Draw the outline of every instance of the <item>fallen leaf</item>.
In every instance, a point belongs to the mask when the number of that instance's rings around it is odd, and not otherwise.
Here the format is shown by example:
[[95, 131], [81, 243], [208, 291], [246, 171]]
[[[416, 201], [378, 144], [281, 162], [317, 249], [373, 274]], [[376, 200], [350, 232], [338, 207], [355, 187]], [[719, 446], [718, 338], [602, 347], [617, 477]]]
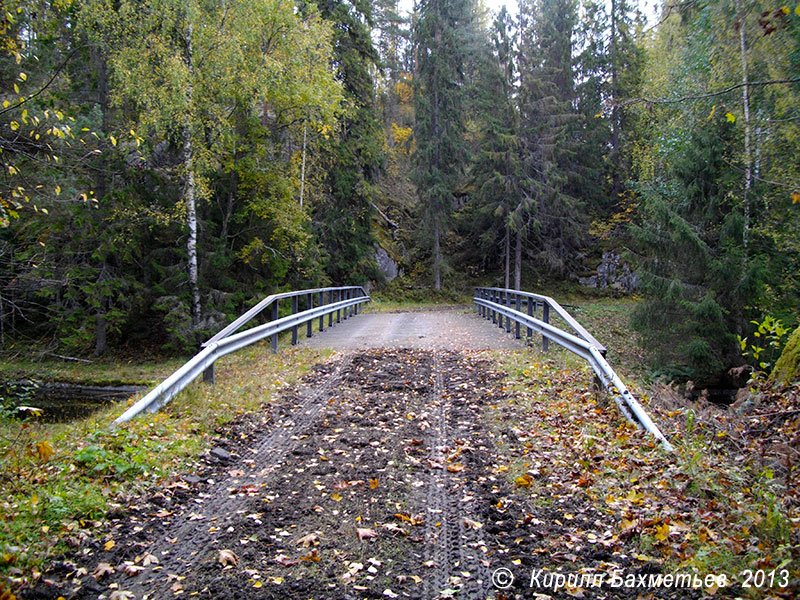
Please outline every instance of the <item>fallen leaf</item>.
[[98, 580], [107, 575], [114, 574], [115, 570], [110, 564], [105, 562], [100, 562], [94, 570], [92, 574], [93, 577]]
[[115, 547], [115, 542], [112, 538], [112, 540], [105, 541], [104, 548], [107, 551], [109, 551]]
[[318, 533], [310, 533], [297, 540], [296, 545], [301, 545], [305, 548], [307, 548], [318, 543], [319, 537]]
[[364, 540], [369, 538], [373, 538], [378, 536], [377, 532], [372, 529], [366, 528], [356, 528], [356, 530], [359, 540]]
[[313, 549], [309, 554], [299, 557], [303, 560], [309, 562], [320, 562], [321, 558], [318, 553], [316, 549]]
[[136, 597], [133, 592], [121, 590], [116, 590], [109, 595], [109, 600], [132, 600]]
[[379, 485], [379, 480], [376, 478], [371, 478], [373, 479], [369, 479], [369, 488], [372, 489], [376, 489]]
[[145, 568], [141, 566], [136, 565], [129, 561], [126, 561], [124, 565], [123, 570], [127, 575], [131, 576], [135, 576], [145, 570]]
[[532, 483], [533, 479], [529, 474], [523, 474], [515, 479], [515, 484], [516, 482], [517, 487], [530, 487]]
[[481, 523], [466, 517], [462, 517], [462, 522], [465, 526], [471, 529], [480, 529], [484, 525]]
[[239, 560], [238, 556], [232, 551], [228, 549], [220, 549], [218, 552], [218, 561], [223, 567], [230, 566], [236, 566]]
[[335, 492], [331, 495], [331, 499], [337, 502], [341, 501], [342, 499], [342, 495], [337, 492]]

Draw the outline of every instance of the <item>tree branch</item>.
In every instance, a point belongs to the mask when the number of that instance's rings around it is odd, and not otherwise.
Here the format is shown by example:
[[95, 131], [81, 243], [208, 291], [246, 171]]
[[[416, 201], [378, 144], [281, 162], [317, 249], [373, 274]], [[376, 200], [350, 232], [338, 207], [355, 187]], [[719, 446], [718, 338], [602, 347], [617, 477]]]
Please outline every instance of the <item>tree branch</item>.
[[15, 110], [41, 94], [52, 84], [71, 59], [82, 47], [80, 46], [71, 51], [64, 60], [57, 68], [49, 80], [38, 90], [25, 98], [21, 99], [15, 104], [3, 109], [0, 109], [0, 117], [7, 112]]
[[800, 77], [793, 78], [769, 80], [735, 84], [723, 89], [703, 94], [693, 95], [689, 95], [673, 99], [662, 98], [654, 99], [640, 97], [622, 101], [616, 105], [620, 107], [625, 107], [636, 104], [641, 103], [662, 105], [677, 104], [684, 102], [704, 99], [721, 96], [746, 86], [749, 87], [760, 87], [772, 85], [798, 83], [800, 82]]

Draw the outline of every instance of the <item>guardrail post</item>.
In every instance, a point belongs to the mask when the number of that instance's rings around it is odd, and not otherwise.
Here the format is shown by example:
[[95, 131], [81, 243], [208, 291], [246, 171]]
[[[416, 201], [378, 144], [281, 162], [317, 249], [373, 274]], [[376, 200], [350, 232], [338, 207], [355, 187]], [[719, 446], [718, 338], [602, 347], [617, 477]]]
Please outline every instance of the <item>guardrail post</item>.
[[[527, 315], [532, 316], [535, 305], [535, 301], [529, 297], [527, 300]], [[533, 332], [532, 328], [527, 327], [527, 337], [529, 338], [532, 336]]]
[[[307, 323], [307, 338], [311, 338], [313, 334], [313, 319], [310, 319]], [[307, 296], [307, 309], [309, 310], [313, 308], [313, 293], [309, 293]]]
[[[324, 323], [324, 315], [323, 315], [319, 317], [319, 332], [323, 332], [325, 328]], [[322, 306], [325, 304], [324, 301], [324, 292], [320, 290], [319, 295], [319, 305]]]
[[[505, 291], [499, 291], [498, 294], [497, 303], [501, 305], [505, 303], [504, 300]], [[503, 318], [503, 314], [498, 312], [498, 317], [497, 315], [498, 321], [498, 327], [502, 329], [504, 327]]]
[[[550, 308], [549, 304], [545, 303], [542, 306], [542, 310], [543, 314], [542, 321], [549, 324], [549, 316]], [[549, 350], [549, 339], [543, 335], [542, 338], [542, 350], [546, 352]]]
[[[295, 295], [296, 296], [292, 296], [292, 314], [294, 315], [299, 312], [299, 297]], [[292, 345], [297, 345], [298, 341], [298, 326], [296, 325], [292, 327]]]
[[[497, 292], [493, 290], [489, 292], [490, 294], [490, 299], [493, 303], [496, 302], [497, 298]], [[497, 321], [497, 316], [496, 312], [493, 307], [491, 310], [492, 322], [494, 325]]]
[[215, 377], [214, 364], [211, 364], [207, 369], [203, 371], [203, 379], [204, 383], [211, 384], [211, 385], [215, 384]]
[[[506, 293], [506, 306], [511, 309], [512, 301], [512, 293], [508, 291]], [[506, 333], [510, 333], [511, 329], [511, 321], [512, 321], [511, 317], [506, 317]]]
[[[271, 321], [277, 320], [279, 312], [278, 310], [279, 300], [277, 299], [272, 303], [271, 310]], [[278, 347], [278, 334], [273, 334], [271, 337], [271, 348], [273, 353], [277, 353]]]
[[[520, 322], [515, 320], [515, 339], [520, 339]], [[520, 302], [521, 296], [517, 293], [515, 296], [515, 310], [519, 312], [520, 310]]]
[[[328, 295], [328, 304], [332, 304], [334, 301], [334, 292], [333, 290], [329, 290]], [[330, 313], [329, 314], [329, 328], [333, 326], [334, 313], [332, 312]]]

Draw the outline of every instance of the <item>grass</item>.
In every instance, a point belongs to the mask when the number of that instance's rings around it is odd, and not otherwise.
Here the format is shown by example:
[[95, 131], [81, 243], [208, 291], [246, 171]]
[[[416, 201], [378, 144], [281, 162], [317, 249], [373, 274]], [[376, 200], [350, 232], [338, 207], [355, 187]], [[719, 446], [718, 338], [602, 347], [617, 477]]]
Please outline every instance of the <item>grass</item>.
[[[216, 365], [217, 383], [214, 387], [195, 381], [160, 412], [141, 416], [117, 428], [112, 428], [110, 422], [137, 398], [101, 410], [80, 421], [53, 424], [5, 419], [0, 422], [0, 485], [5, 493], [0, 505], [0, 574], [10, 579], [12, 590], [34, 579], [47, 562], [99, 526], [104, 516], [144, 489], [159, 483], [188, 467], [193, 459], [210, 445], [217, 428], [240, 414], [256, 410], [264, 403], [268, 404], [283, 387], [297, 381], [309, 368], [327, 357], [330, 352], [291, 348], [272, 355], [266, 342], [222, 358]], [[168, 374], [173, 365], [169, 362], [148, 373], [146, 380]], [[130, 373], [128, 366], [110, 367], [109, 373]]]

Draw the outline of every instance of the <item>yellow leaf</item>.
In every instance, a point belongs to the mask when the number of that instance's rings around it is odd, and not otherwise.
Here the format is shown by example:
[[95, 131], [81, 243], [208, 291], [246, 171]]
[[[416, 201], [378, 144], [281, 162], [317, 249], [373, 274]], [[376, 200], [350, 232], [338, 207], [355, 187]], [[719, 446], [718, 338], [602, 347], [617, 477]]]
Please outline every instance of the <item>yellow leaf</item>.
[[782, 5], [781, 10], [785, 15], [788, 15], [790, 13], [791, 9], [787, 6], [783, 6]]
[[263, 584], [261, 581], [255, 581], [253, 585], [254, 588], [261, 588]]
[[56, 195], [60, 195], [61, 191], [61, 189], [60, 185], [57, 185], [55, 188]]
[[54, 450], [48, 441], [43, 441], [36, 444], [36, 448], [37, 454], [40, 460], [47, 461], [54, 454]]
[[370, 489], [374, 489], [378, 487], [379, 485], [379, 480], [376, 478], [372, 479], [369, 479], [369, 485]]
[[794, 12], [799, 16], [800, 16], [800, 5], [799, 3], [797, 7], [796, 7]]
[[18, 130], [20, 125], [19, 124], [17, 121], [11, 121], [9, 124], [9, 125], [13, 132]]
[[109, 551], [115, 547], [115, 542], [112, 538], [112, 540], [108, 540], [104, 545], [104, 550]]
[[800, 192], [794, 191], [791, 195], [792, 203], [795, 204], [800, 203]]
[[113, 146], [115, 146], [117, 145], [117, 141], [115, 137], [113, 135], [109, 135], [109, 138]]
[[601, 118], [603, 115], [603, 113], [601, 112], [594, 115], [594, 118]]
[[730, 112], [727, 112], [725, 116], [726, 116], [727, 121], [731, 123], [735, 123], [737, 117]]
[[15, 83], [13, 86], [15, 93], [19, 94], [20, 91], [18, 85]]
[[[27, 74], [23, 72], [20, 72], [19, 77], [20, 80], [22, 81], [26, 81], [27, 79]], [[788, 13], [788, 8], [787, 11]]]
[[665, 541], [669, 537], [670, 529], [669, 524], [664, 523], [657, 527], [656, 530], [655, 538], [660, 541]]
[[716, 109], [717, 106], [715, 105], [712, 109], [710, 113], [707, 118], [707, 120], [711, 120], [713, 117], [715, 113]]
[[338, 502], [342, 500], [342, 496], [338, 492], [334, 492], [331, 496], [331, 497], [334, 501]]
[[517, 477], [515, 480], [517, 487], [530, 487], [533, 480], [531, 476], [527, 474]]

